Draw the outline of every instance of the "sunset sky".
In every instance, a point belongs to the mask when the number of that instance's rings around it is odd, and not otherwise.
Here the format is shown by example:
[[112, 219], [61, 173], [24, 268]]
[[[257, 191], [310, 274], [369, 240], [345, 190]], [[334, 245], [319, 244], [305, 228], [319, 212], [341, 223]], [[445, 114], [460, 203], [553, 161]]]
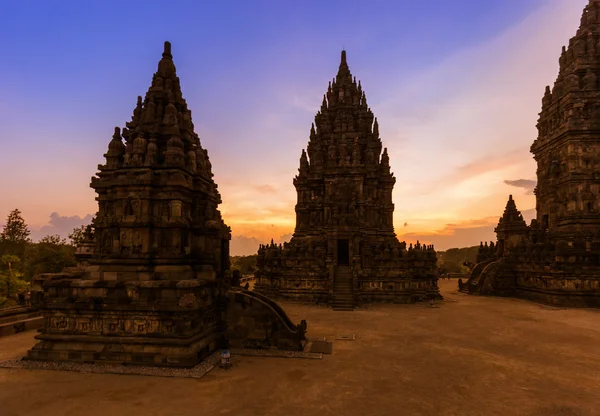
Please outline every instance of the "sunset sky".
[[103, 159], [114, 128], [129, 120], [138, 95], [145, 95], [161, 55], [164, 40], [170, 40], [184, 95], [192, 112], [196, 130], [209, 154], [223, 200], [221, 208], [225, 222], [232, 227], [232, 254], [253, 254], [259, 242], [287, 240], [294, 227], [296, 194], [291, 180], [297, 172], [301, 150], [307, 146], [310, 127], [329, 82], [337, 72], [342, 47], [346, 49], [351, 72], [362, 82], [369, 104], [379, 122], [381, 137], [397, 180], [394, 193], [396, 231], [400, 240], [433, 242], [437, 249], [475, 245], [482, 239], [495, 239], [492, 231], [511, 193], [528, 222], [534, 215], [535, 164], [528, 149], [538, 133], [535, 127], [545, 86], [555, 81], [561, 47], [575, 34], [586, 0], [457, 0], [427, 3], [421, 0], [359, 1], [122, 1], [4, 1], [0, 9], [2, 49], [0, 63], [0, 226], [13, 208], [20, 208], [35, 238], [57, 233], [66, 236], [73, 227], [89, 222], [97, 207], [89, 182]]

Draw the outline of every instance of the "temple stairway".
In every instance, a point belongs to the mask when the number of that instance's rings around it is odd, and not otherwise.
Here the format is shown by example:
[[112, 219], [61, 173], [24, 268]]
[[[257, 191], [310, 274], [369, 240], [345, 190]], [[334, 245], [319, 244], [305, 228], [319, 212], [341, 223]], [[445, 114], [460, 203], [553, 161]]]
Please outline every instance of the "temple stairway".
[[459, 288], [460, 292], [467, 293], [473, 294], [478, 292], [481, 285], [480, 278], [485, 268], [496, 260], [488, 260], [477, 264], [473, 269], [467, 281], [462, 288]]
[[333, 293], [332, 306], [334, 311], [353, 311], [354, 309], [353, 287], [352, 282], [352, 273], [349, 266], [337, 266], [335, 272], [333, 287]]

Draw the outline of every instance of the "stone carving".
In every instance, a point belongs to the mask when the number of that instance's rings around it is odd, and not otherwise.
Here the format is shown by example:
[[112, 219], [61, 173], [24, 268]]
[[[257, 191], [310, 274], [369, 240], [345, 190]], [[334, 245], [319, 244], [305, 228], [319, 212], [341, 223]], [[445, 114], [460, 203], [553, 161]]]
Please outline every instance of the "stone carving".
[[183, 308], [191, 308], [196, 305], [196, 298], [194, 294], [186, 294], [181, 297], [179, 301], [179, 305]]

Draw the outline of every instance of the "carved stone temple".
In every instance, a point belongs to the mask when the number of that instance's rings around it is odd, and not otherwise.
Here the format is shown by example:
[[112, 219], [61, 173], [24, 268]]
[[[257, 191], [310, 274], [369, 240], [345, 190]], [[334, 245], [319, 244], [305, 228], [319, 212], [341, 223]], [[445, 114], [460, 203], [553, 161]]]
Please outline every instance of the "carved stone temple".
[[462, 290], [472, 293], [516, 296], [558, 305], [600, 307], [600, 83], [600, 0], [591, 0], [584, 10], [579, 29], [567, 47], [563, 46], [559, 61], [559, 73], [552, 89], [547, 86], [542, 101], [542, 109], [537, 126], [539, 134], [530, 149], [537, 163], [536, 211], [538, 217], [527, 227], [511, 198], [506, 211], [496, 230], [498, 240], [496, 256], [477, 266]]
[[351, 309], [362, 301], [385, 301], [406, 303], [439, 296], [436, 273], [436, 255], [433, 246], [417, 244], [413, 246], [397, 240], [394, 230], [392, 192], [396, 179], [390, 171], [390, 162], [387, 149], [382, 149], [378, 123], [367, 103], [365, 92], [350, 72], [346, 59], [346, 52], [342, 51], [338, 73], [329, 86], [311, 129], [307, 151], [302, 151], [299, 172], [293, 181], [297, 192], [296, 219], [295, 231], [290, 242], [279, 246], [272, 244], [260, 247], [258, 253], [255, 291], [269, 295], [313, 300], [330, 303], [337, 309]]
[[145, 98], [139, 97], [131, 120], [122, 131], [117, 127], [105, 155], [106, 161], [90, 184], [97, 194], [98, 211], [88, 233], [88, 242], [79, 248], [80, 266], [60, 273], [37, 275], [32, 286], [33, 301], [40, 307], [44, 317], [44, 327], [36, 338], [40, 341], [28, 353], [27, 359], [121, 363], [191, 367], [222, 346], [272, 346], [285, 349], [301, 349], [306, 325], [293, 325], [283, 311], [270, 299], [239, 290], [232, 291], [225, 278], [229, 265], [230, 229], [224, 222], [218, 209], [221, 199], [213, 178], [207, 151], [202, 147], [181, 89], [171, 54], [171, 44], [167, 43]]

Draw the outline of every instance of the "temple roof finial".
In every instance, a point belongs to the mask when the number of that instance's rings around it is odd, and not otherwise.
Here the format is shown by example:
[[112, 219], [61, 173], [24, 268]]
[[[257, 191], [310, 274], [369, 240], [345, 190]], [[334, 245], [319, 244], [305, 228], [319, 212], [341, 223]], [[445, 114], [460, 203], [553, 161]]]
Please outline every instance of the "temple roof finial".
[[166, 58], [172, 59], [171, 48], [171, 44], [169, 41], [165, 41], [164, 44], [164, 51], [162, 55], [165, 59]]
[[343, 49], [341, 53], [341, 63], [346, 63], [346, 51]]

